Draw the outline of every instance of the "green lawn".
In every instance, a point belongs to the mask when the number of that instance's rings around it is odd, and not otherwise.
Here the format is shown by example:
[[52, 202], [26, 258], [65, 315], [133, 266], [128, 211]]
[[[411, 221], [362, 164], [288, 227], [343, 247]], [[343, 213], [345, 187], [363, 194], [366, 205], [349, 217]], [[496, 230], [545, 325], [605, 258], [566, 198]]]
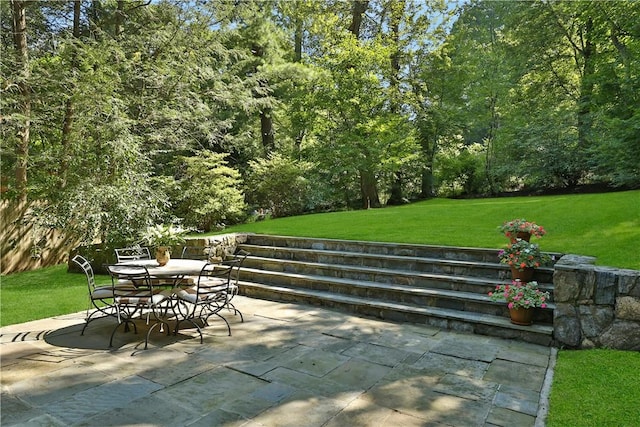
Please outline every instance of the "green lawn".
[[[502, 247], [507, 241], [497, 231], [497, 227], [504, 221], [520, 216], [544, 226], [549, 233], [538, 241], [543, 250], [596, 256], [599, 264], [640, 270], [640, 252], [636, 244], [640, 239], [640, 190], [614, 193], [600, 194], [466, 200], [450, 200], [436, 199], [399, 207], [309, 215], [265, 221], [231, 227], [224, 232], [240, 231], [301, 236], [496, 248]], [[584, 351], [559, 351], [550, 403], [548, 426], [636, 426], [640, 421], [640, 353], [600, 349]], [[83, 274], [67, 274], [65, 265], [1, 277], [0, 296], [0, 324], [5, 325], [84, 310], [87, 303], [86, 279]], [[108, 283], [108, 277], [98, 275], [97, 282]]]
[[[86, 276], [82, 274], [67, 273], [67, 265], [59, 265], [0, 277], [0, 325], [9, 325], [64, 314], [74, 313], [86, 309], [88, 301], [88, 293]], [[109, 276], [96, 275], [96, 284], [111, 284]]]
[[637, 248], [637, 243], [640, 239], [640, 190], [599, 194], [454, 200], [450, 199], [435, 199], [398, 207], [307, 215], [258, 222], [230, 227], [225, 232], [241, 231], [285, 235], [410, 243], [497, 248], [506, 244], [505, 238], [496, 230], [506, 220], [523, 217], [545, 227], [547, 235], [540, 239], [533, 239], [546, 251], [596, 256], [597, 264], [640, 270], [640, 252]]
[[592, 350], [572, 351], [559, 351], [550, 398], [550, 409], [547, 421], [549, 427], [565, 426], [570, 427], [588, 426], [601, 427], [620, 427], [624, 426], [633, 427], [640, 425], [640, 352], [596, 349]]

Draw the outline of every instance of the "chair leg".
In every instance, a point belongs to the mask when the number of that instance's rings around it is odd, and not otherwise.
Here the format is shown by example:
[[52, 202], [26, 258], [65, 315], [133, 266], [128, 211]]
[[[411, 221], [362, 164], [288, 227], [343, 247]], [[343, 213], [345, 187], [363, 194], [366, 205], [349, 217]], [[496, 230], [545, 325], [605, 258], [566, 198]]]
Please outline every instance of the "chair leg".
[[166, 324], [167, 330], [167, 335], [169, 335], [170, 331], [169, 325], [165, 322], [160, 320], [160, 321], [155, 322], [149, 329], [146, 335], [145, 341], [145, 345], [144, 349], [146, 350], [148, 347], [148, 343], [151, 333], [154, 329], [154, 328], [160, 324], [162, 326], [161, 328], [161, 332], [163, 328]]
[[200, 344], [204, 343], [203, 342], [203, 335], [201, 327], [191, 318], [184, 318], [186, 319], [181, 319], [177, 321], [176, 327], [174, 331], [174, 335], [177, 335], [179, 329], [179, 325], [182, 321], [186, 321], [192, 324], [197, 330], [200, 336]]
[[83, 327], [80, 335], [83, 336], [86, 329], [91, 321], [95, 320], [96, 319], [92, 317], [99, 311], [95, 311], [93, 312], [85, 318], [85, 324]]
[[212, 315], [215, 315], [222, 319], [225, 323], [227, 327], [228, 331], [228, 336], [231, 336], [231, 332], [230, 325], [226, 319], [219, 313], [219, 309], [218, 311], [212, 313], [208, 316], [207, 317], [207, 322], [209, 317]]
[[125, 324], [125, 332], [129, 331], [128, 330], [128, 324], [132, 324], [134, 329], [134, 333], [137, 334], [137, 328], [136, 323], [129, 319], [122, 319], [122, 321], [118, 323], [114, 329], [113, 330], [110, 338], [109, 347], [113, 347], [113, 339], [118, 328], [123, 324]]
[[244, 320], [243, 316], [241, 312], [241, 311], [237, 309], [233, 303], [229, 302], [227, 304], [229, 311], [233, 311], [235, 316], [236, 315], [239, 314], [241, 318], [241, 321], [243, 324]]

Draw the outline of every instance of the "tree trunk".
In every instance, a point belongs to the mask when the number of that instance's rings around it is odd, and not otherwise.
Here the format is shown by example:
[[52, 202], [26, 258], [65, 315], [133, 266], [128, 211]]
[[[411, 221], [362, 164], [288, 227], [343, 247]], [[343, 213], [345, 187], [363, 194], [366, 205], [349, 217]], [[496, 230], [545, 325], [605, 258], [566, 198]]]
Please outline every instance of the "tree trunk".
[[[365, 210], [372, 207], [376, 208], [381, 206], [377, 188], [377, 182], [375, 176], [371, 171], [365, 170], [360, 170], [360, 186], [362, 201], [362, 206]], [[352, 10], [352, 21], [348, 29], [358, 40], [359, 38], [363, 16], [368, 6], [369, 1], [359, 0], [354, 0]]]
[[[71, 154], [71, 133], [73, 128], [74, 114], [74, 107], [72, 97], [75, 90], [72, 85], [66, 102], [61, 141], [62, 147], [62, 156], [59, 171], [59, 175], [61, 178], [61, 187], [64, 188], [67, 184], [67, 180], [69, 161]], [[80, 37], [80, 17], [81, 5], [80, 0], [74, 0], [73, 36], [77, 39]], [[74, 71], [78, 66], [77, 61], [77, 54], [74, 49], [72, 56], [71, 63], [71, 67]]]
[[302, 56], [302, 51], [303, 29], [303, 20], [300, 15], [299, 11], [300, 3], [296, 1], [296, 14], [295, 23], [294, 46], [294, 62], [301, 62]]
[[271, 115], [272, 112], [271, 109], [265, 109], [260, 112], [261, 132], [262, 144], [266, 154], [270, 153], [275, 148], [275, 142], [273, 126], [273, 121]]
[[22, 100], [20, 108], [24, 119], [18, 130], [18, 142], [15, 149], [16, 159], [15, 173], [16, 183], [16, 187], [19, 201], [27, 201], [27, 170], [29, 158], [30, 130], [30, 122], [31, 106], [29, 82], [30, 75], [27, 39], [26, 6], [26, 1], [11, 0], [13, 24], [13, 36], [18, 72], [17, 86]]
[[377, 189], [377, 182], [374, 174], [369, 171], [360, 171], [360, 180], [361, 194], [363, 199], [362, 202], [362, 206], [364, 209], [373, 208], [377, 208], [381, 207], [381, 205]]
[[[391, 36], [393, 44], [393, 49], [390, 55], [391, 68], [390, 89], [390, 111], [395, 114], [398, 113], [400, 102], [400, 89], [399, 85], [400, 77], [400, 25], [404, 10], [405, 1], [403, 0], [391, 3], [391, 19], [390, 17]], [[390, 192], [390, 197], [386, 204], [393, 205], [399, 205], [404, 203], [403, 180], [403, 173], [399, 171], [394, 174], [394, 179], [391, 185]]]
[[361, 26], [364, 14], [368, 6], [369, 0], [354, 0], [352, 8], [352, 20], [351, 24], [348, 29], [357, 39], [359, 39]]
[[118, 0], [117, 3], [117, 8], [115, 16], [115, 30], [114, 28], [115, 37], [117, 38], [121, 35], [125, 12], [124, 11], [124, 0]]
[[427, 199], [433, 197], [434, 180], [432, 168], [432, 165], [426, 165], [422, 168], [421, 181], [421, 191], [420, 198]]
[[588, 136], [591, 125], [590, 115], [591, 111], [591, 103], [594, 85], [592, 76], [595, 72], [595, 46], [592, 40], [593, 22], [590, 18], [586, 24], [582, 38], [584, 39], [582, 53], [584, 62], [583, 66], [580, 90], [578, 118], [578, 144], [583, 149], [588, 148]]

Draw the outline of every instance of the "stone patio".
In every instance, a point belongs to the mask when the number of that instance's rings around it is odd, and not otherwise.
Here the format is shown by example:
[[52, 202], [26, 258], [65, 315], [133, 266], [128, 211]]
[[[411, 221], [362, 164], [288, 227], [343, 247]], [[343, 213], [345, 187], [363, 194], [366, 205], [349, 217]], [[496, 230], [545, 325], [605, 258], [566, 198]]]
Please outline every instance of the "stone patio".
[[194, 330], [186, 329], [176, 336], [152, 333], [148, 350], [143, 350], [145, 326], [140, 320], [138, 334], [117, 332], [113, 349], [108, 348], [109, 336], [114, 326], [114, 319], [101, 319], [92, 323], [81, 337], [84, 313], [9, 326], [0, 329], [1, 382], [2, 388], [1, 425], [6, 426], [329, 426], [543, 426], [556, 351], [552, 348], [477, 335], [455, 333], [428, 326], [387, 322], [316, 307], [237, 297], [234, 301], [244, 314], [245, 320], [226, 312], [234, 336], [228, 337], [223, 322], [213, 320], [201, 345]]

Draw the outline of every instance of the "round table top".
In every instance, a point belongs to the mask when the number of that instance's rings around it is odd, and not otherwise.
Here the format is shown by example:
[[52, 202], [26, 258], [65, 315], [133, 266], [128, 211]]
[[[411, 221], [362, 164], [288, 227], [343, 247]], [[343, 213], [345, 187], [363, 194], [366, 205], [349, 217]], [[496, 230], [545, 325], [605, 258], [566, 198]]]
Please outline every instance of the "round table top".
[[189, 259], [175, 259], [171, 258], [165, 266], [159, 266], [155, 259], [149, 260], [134, 260], [118, 263], [118, 265], [136, 265], [146, 267], [151, 276], [160, 277], [172, 277], [184, 275], [199, 275], [203, 267], [207, 265], [207, 261], [203, 260]]

